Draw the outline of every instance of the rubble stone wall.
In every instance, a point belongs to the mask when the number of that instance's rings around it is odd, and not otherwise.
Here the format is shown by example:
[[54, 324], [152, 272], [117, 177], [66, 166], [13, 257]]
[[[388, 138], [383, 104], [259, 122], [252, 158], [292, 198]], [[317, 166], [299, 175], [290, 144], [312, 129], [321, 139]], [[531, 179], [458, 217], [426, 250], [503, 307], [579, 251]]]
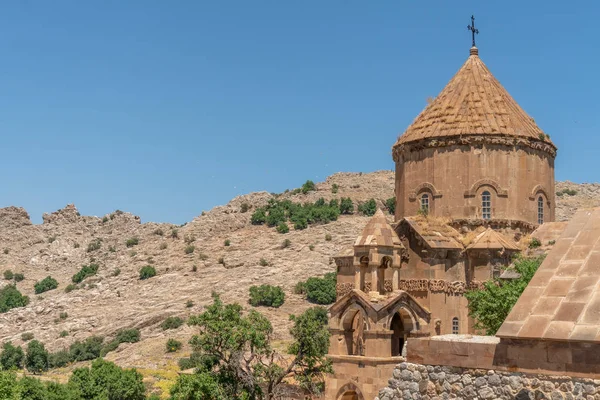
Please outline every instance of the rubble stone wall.
[[389, 386], [380, 390], [377, 400], [438, 399], [504, 399], [531, 400], [535, 399], [564, 400], [591, 400], [600, 399], [600, 380], [594, 380], [587, 378], [573, 378], [566, 376], [534, 375], [517, 372], [505, 372], [483, 369], [473, 369], [454, 367], [423, 365], [404, 362], [397, 365], [393, 372], [393, 376], [389, 381]]

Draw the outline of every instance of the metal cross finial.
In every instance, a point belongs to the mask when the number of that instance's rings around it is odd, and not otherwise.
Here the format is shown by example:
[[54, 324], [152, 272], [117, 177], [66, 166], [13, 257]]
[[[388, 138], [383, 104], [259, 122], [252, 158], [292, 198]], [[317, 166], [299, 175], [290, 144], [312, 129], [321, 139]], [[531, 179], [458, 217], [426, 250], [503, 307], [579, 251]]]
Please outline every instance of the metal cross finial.
[[473, 15], [471, 17], [471, 25], [467, 26], [468, 30], [470, 30], [472, 34], [472, 46], [475, 47], [475, 34], [477, 34], [479, 33], [478, 29], [475, 28], [475, 19]]

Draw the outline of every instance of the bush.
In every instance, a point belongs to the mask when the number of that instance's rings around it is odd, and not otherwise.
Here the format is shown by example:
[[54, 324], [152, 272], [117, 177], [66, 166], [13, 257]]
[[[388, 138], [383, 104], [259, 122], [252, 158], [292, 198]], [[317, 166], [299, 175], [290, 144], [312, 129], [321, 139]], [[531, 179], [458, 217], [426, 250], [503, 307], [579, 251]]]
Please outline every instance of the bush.
[[316, 186], [314, 182], [310, 180], [308, 180], [302, 185], [301, 190], [301, 192], [304, 194], [308, 193], [310, 191], [314, 191], [316, 190]]
[[139, 244], [139, 239], [137, 238], [131, 238], [126, 241], [126, 247], [131, 247], [135, 246]]
[[182, 358], [178, 361], [178, 365], [181, 370], [185, 370], [195, 368], [200, 365], [201, 365], [204, 358], [200, 353], [196, 352], [192, 352], [188, 358]]
[[9, 254], [9, 249], [7, 248], [6, 247], [3, 251], [4, 254]]
[[299, 282], [294, 286], [293, 293], [301, 295], [306, 293], [306, 288], [305, 283], [306, 282], [302, 281], [300, 282]]
[[24, 343], [25, 342], [32, 340], [34, 338], [34, 334], [29, 332], [26, 332], [21, 334], [21, 339]]
[[119, 346], [120, 345], [119, 341], [115, 340], [112, 340], [103, 346], [101, 350], [100, 355], [102, 357], [104, 357], [109, 353], [116, 350]]
[[66, 350], [61, 350], [54, 353], [50, 353], [48, 358], [49, 368], [61, 368], [67, 366], [71, 361], [70, 353]]
[[150, 278], [156, 276], [156, 272], [155, 268], [149, 265], [148, 265], [141, 268], [139, 278], [141, 280], [145, 280]]
[[337, 278], [335, 273], [328, 273], [323, 278], [315, 277], [309, 278], [304, 284], [304, 289], [306, 293], [307, 300], [314, 303], [323, 305], [328, 304], [332, 304], [336, 299], [336, 288]]
[[354, 210], [354, 206], [352, 201], [349, 197], [347, 198], [341, 198], [340, 206], [339, 206], [341, 215], [342, 214], [349, 215], [349, 214], [353, 214]]
[[226, 239], [224, 242], [224, 246], [228, 247], [229, 245], [230, 247], [231, 241], [228, 239]]
[[20, 282], [24, 280], [24, 275], [21, 273], [15, 273], [14, 276], [14, 281], [16, 282]]
[[265, 267], [269, 265], [268, 261], [266, 259], [262, 258], [261, 258], [259, 262], [259, 265]]
[[277, 287], [269, 285], [262, 285], [260, 286], [254, 286], [250, 287], [250, 299], [249, 301], [251, 305], [256, 306], [280, 307], [284, 303], [285, 299], [285, 294], [281, 287], [277, 286]]
[[164, 330], [176, 329], [183, 325], [184, 321], [182, 318], [178, 317], [167, 317], [169, 318], [165, 319], [161, 325], [161, 328]]
[[101, 239], [96, 239], [94, 240], [88, 244], [87, 251], [88, 252], [92, 252], [100, 249], [101, 247]]
[[307, 228], [308, 226], [308, 222], [306, 218], [297, 218], [295, 222], [294, 223], [294, 229], [297, 230], [302, 230]]
[[337, 194], [339, 189], [339, 187], [336, 183], [332, 184], [331, 191], [333, 194]]
[[21, 369], [23, 368], [24, 353], [21, 347], [17, 347], [13, 346], [11, 342], [6, 342], [8, 343], [4, 343], [2, 352], [0, 355], [0, 363], [2, 370]]
[[121, 272], [120, 268], [117, 268], [112, 271], [111, 276], [114, 277], [119, 276]]
[[156, 234], [154, 235], [163, 236], [164, 235], [164, 231], [162, 229], [158, 228], [156, 229], [155, 229], [153, 233]]
[[186, 308], [192, 308], [194, 306], [194, 302], [192, 300], [188, 300], [186, 303]]
[[540, 240], [534, 237], [530, 240], [529, 247], [531, 249], [540, 247], [542, 244]]
[[140, 338], [140, 333], [139, 329], [125, 329], [117, 332], [117, 334], [115, 340], [119, 342], [120, 343], [134, 343], [139, 342]]
[[13, 308], [22, 307], [26, 306], [29, 302], [29, 298], [27, 296], [23, 296], [14, 285], [8, 285], [1, 289], [0, 290], [0, 313], [4, 313]]
[[283, 249], [287, 248], [291, 245], [291, 241], [289, 239], [285, 239], [282, 243], [282, 244], [281, 248]]
[[190, 245], [186, 246], [184, 250], [185, 254], [192, 254], [195, 250], [195, 246], [193, 245]]
[[176, 239], [179, 237], [178, 234], [178, 230], [176, 229], [172, 229], [170, 234], [171, 238]]
[[159, 247], [160, 250], [164, 250], [167, 249], [168, 245], [166, 242], [162, 242]]
[[289, 232], [289, 228], [287, 224], [283, 222], [281, 222], [277, 227], [276, 229], [278, 233], [284, 234]]
[[166, 351], [169, 352], [175, 352], [181, 349], [182, 345], [182, 343], [181, 342], [174, 339], [169, 339], [166, 344]]
[[331, 234], [326, 234], [325, 236], [325, 240], [327, 241], [331, 241], [332, 239], [332, 238]]
[[251, 223], [254, 225], [261, 225], [265, 223], [266, 221], [266, 211], [264, 207], [262, 207], [255, 210], [251, 217]]
[[65, 287], [65, 293], [68, 293], [74, 290], [78, 289], [78, 286], [74, 284], [70, 284]]
[[146, 398], [142, 375], [134, 369], [122, 369], [113, 363], [100, 359], [92, 362], [91, 368], [79, 368], [74, 370], [69, 380], [69, 387], [74, 387], [74, 392], [85, 394], [80, 398], [91, 399], [96, 399], [119, 400], [123, 399], [132, 400], [145, 400]]
[[240, 208], [241, 213], [245, 213], [250, 209], [250, 205], [247, 203], [245, 202], [241, 204], [241, 210]]
[[27, 348], [25, 360], [25, 366], [27, 370], [35, 374], [39, 374], [42, 372], [47, 371], [49, 366], [48, 357], [49, 357], [48, 352], [45, 347], [42, 343], [36, 340], [32, 340], [28, 345]]
[[358, 208], [359, 213], [360, 213], [366, 216], [373, 216], [377, 210], [377, 206], [375, 200], [371, 199], [366, 202], [359, 205]]
[[75, 283], [79, 283], [81, 282], [88, 277], [91, 276], [95, 275], [98, 271], [99, 265], [95, 264], [91, 264], [82, 266], [81, 270], [76, 273], [72, 278], [72, 282]]
[[60, 332], [59, 337], [62, 338], [67, 337], [69, 335], [68, 331], [64, 330]]
[[100, 357], [102, 351], [104, 338], [97, 336], [93, 336], [86, 338], [83, 342], [79, 341], [74, 342], [69, 348], [70, 358], [72, 362], [78, 361], [82, 361], [93, 360]]
[[394, 197], [390, 198], [388, 198], [385, 203], [388, 210], [390, 214], [394, 215], [395, 213], [396, 198]]
[[14, 275], [12, 271], [10, 270], [5, 270], [3, 274], [5, 280], [12, 280], [14, 277]]
[[315, 246], [311, 244], [310, 246], [309, 244], [309, 249], [310, 251], [314, 251]]
[[58, 283], [55, 279], [50, 276], [49, 276], [40, 281], [35, 283], [34, 288], [36, 294], [40, 294], [50, 290], [56, 289], [58, 287]]
[[59, 318], [62, 320], [66, 320], [64, 319], [68, 318], [68, 313], [66, 312], [62, 312], [59, 314]]

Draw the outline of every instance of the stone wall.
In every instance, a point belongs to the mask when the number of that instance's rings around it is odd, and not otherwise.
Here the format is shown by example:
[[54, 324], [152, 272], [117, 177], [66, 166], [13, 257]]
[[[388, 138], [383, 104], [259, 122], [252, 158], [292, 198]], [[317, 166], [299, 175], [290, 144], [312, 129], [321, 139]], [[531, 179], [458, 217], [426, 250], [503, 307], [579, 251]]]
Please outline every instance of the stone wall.
[[587, 400], [600, 399], [600, 380], [595, 380], [583, 378], [578, 379], [565, 376], [536, 375], [511, 372], [504, 372], [482, 369], [471, 369], [425, 365], [404, 362], [397, 365], [393, 372], [393, 377], [389, 381], [389, 386], [380, 390], [377, 400], [436, 399], [510, 399], [527, 400], [531, 399], [572, 400]]

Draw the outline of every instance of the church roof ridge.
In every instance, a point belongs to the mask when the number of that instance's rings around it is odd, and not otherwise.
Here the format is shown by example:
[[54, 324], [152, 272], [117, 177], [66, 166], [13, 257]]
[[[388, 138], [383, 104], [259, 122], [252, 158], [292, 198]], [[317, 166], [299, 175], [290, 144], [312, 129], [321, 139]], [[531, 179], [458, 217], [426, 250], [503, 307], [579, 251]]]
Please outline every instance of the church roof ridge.
[[504, 136], [531, 139], [545, 142], [556, 148], [549, 138], [536, 124], [533, 118], [526, 113], [492, 74], [480, 58], [477, 47], [473, 46], [470, 50], [470, 54], [467, 60], [434, 100], [429, 103], [425, 108], [398, 139], [394, 147], [410, 142], [418, 141], [424, 139], [439, 139], [449, 137], [477, 135]]

